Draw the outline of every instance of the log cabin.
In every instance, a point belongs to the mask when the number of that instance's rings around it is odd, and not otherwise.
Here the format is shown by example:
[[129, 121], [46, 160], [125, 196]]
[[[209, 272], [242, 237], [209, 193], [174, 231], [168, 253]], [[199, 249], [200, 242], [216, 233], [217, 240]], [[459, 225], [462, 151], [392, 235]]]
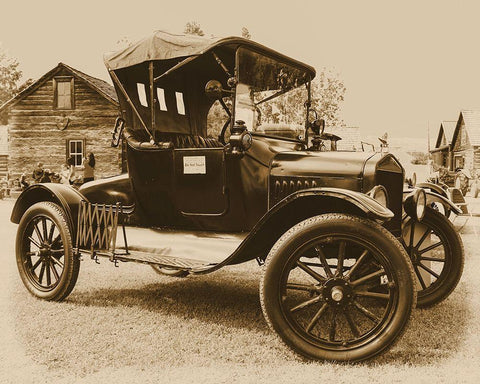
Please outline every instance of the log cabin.
[[48, 72], [30, 86], [8, 101], [0, 107], [0, 112], [7, 111], [8, 139], [8, 169], [11, 177], [17, 177], [25, 170], [29, 176], [38, 162], [42, 162], [45, 169], [49, 169], [53, 172], [59, 172], [62, 166], [71, 155], [75, 158], [75, 167], [81, 167], [83, 157], [89, 152], [93, 152], [96, 158], [95, 179], [121, 174], [122, 170], [122, 150], [110, 147], [111, 133], [115, 120], [119, 113], [117, 97], [113, 86], [102, 80], [88, 75], [62, 62]]

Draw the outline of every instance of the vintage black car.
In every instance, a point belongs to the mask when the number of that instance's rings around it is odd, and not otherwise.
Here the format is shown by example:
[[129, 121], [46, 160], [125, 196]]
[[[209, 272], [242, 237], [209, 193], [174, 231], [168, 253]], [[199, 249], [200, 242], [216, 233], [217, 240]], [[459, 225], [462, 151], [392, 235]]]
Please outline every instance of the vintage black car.
[[[103, 255], [115, 263], [132, 261], [149, 264], [159, 273], [175, 276], [210, 273], [224, 267], [256, 259], [265, 271], [260, 286], [260, 301], [266, 320], [288, 346], [308, 358], [341, 361], [362, 361], [387, 350], [403, 332], [416, 302], [416, 279], [419, 279], [419, 303], [427, 306], [447, 297], [459, 280], [464, 260], [461, 242], [450, 225], [426, 206], [431, 196], [421, 189], [404, 192], [404, 170], [394, 155], [377, 153], [324, 151], [324, 123], [310, 107], [310, 85], [315, 75], [314, 68], [247, 39], [234, 37], [221, 39], [156, 33], [118, 52], [106, 55], [105, 62], [120, 99], [120, 115], [115, 125], [112, 145], [125, 144], [129, 174], [86, 183], [79, 190], [59, 184], [35, 184], [22, 193], [13, 210], [11, 220], [19, 225], [15, 247], [19, 273], [27, 289], [40, 299], [60, 301], [69, 296], [76, 282], [82, 253], [96, 260]], [[264, 124], [296, 124], [303, 123], [304, 134], [289, 139], [260, 133]], [[429, 255], [443, 246], [442, 256]], [[420, 273], [429, 272], [428, 282]], [[425, 263], [437, 263], [439, 267], [430, 267]]]

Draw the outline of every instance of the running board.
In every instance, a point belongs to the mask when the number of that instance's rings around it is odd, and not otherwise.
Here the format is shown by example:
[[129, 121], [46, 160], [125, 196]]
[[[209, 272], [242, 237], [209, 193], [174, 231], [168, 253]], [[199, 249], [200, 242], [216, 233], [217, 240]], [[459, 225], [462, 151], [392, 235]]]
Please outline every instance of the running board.
[[114, 256], [114, 259], [123, 262], [133, 262], [156, 265], [182, 270], [194, 272], [196, 270], [200, 270], [215, 266], [215, 264], [206, 263], [200, 260], [196, 260], [170, 256], [163, 256], [156, 253], [157, 250], [152, 250], [152, 252], [133, 249], [129, 247], [129, 254], [123, 254], [119, 253]]

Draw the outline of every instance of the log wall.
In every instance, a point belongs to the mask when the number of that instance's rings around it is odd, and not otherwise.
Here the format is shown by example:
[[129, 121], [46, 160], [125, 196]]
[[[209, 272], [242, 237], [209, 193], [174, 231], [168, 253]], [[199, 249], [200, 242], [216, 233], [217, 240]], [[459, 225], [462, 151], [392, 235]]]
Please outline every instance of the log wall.
[[[60, 170], [61, 164], [66, 162], [67, 154], [67, 140], [85, 140], [85, 153], [93, 152], [96, 158], [95, 177], [99, 178], [121, 174], [121, 153], [120, 149], [110, 147], [111, 133], [115, 119], [118, 115], [118, 107], [110, 102], [81, 79], [74, 77], [74, 109], [68, 110], [59, 110], [54, 108], [54, 99], [53, 78], [49, 79], [37, 88], [34, 92], [20, 100], [10, 108], [8, 121], [9, 129], [9, 169], [13, 177], [17, 177], [24, 169], [30, 175], [36, 163], [42, 162], [44, 167], [56, 172]], [[54, 76], [71, 76], [70, 72], [65, 70]], [[67, 118], [69, 122], [67, 127], [62, 130]]]

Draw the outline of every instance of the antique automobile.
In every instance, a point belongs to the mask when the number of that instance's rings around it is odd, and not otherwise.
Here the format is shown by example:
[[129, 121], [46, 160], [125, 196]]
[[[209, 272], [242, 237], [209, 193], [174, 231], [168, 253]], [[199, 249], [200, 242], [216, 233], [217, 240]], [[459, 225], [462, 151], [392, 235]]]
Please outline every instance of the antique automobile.
[[[417, 298], [415, 275], [422, 268], [433, 271], [434, 280], [419, 289], [420, 304], [428, 305], [447, 297], [459, 279], [454, 253], [445, 252], [443, 258], [431, 254], [439, 245], [449, 250], [450, 238], [445, 239], [438, 216], [426, 208], [426, 192], [417, 188], [403, 195], [404, 169], [393, 155], [376, 153], [323, 151], [324, 123], [310, 107], [310, 85], [315, 76], [314, 68], [247, 39], [234, 37], [221, 39], [174, 35], [159, 31], [125, 49], [105, 56], [105, 62], [119, 97], [121, 115], [116, 121], [111, 145], [125, 145], [129, 173], [84, 184], [79, 190], [59, 184], [40, 184], [29, 187], [18, 197], [10, 220], [19, 224], [16, 242], [17, 265], [24, 284], [33, 295], [44, 300], [61, 301], [71, 293], [79, 273], [81, 255], [89, 255], [95, 261], [104, 256], [114, 263], [137, 262], [151, 265], [156, 272], [176, 277], [214, 272], [220, 268], [253, 260], [264, 268], [260, 288], [261, 307], [269, 325], [291, 349], [308, 358], [337, 361], [363, 361], [386, 351], [404, 332]], [[262, 134], [262, 124], [301, 124], [305, 127], [304, 137], [288, 138]], [[405, 244], [401, 224], [408, 220], [410, 229], [426, 224], [425, 234], [410, 230]], [[424, 245], [432, 227], [438, 241]], [[427, 267], [423, 262], [439, 263], [439, 270]]]

